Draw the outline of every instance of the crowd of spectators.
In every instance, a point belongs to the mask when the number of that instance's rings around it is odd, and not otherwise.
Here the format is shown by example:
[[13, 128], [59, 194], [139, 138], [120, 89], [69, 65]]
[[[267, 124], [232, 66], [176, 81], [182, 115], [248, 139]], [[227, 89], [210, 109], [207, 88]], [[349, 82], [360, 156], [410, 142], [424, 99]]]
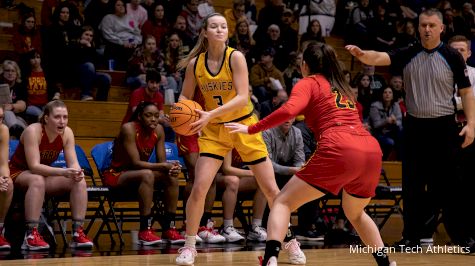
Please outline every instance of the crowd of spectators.
[[[40, 15], [31, 8], [21, 12], [20, 24], [15, 26], [13, 40], [15, 58], [3, 62], [0, 67], [0, 83], [9, 84], [13, 101], [4, 105], [5, 117], [4, 122], [9, 128], [11, 138], [18, 138], [29, 122], [35, 121], [48, 101], [61, 98], [60, 92], [70, 87], [80, 87], [82, 100], [106, 101], [112, 78], [96, 69], [126, 70], [126, 86], [146, 92], [154, 85], [162, 95], [167, 90], [172, 90], [175, 98], [180, 94], [184, 73], [176, 68], [178, 61], [191, 51], [196, 41], [204, 18], [214, 11], [212, 0], [131, 0], [127, 2], [123, 0], [68, 0], [63, 2], [55, 0], [44, 0]], [[471, 41], [475, 36], [475, 14], [471, 1], [339, 0], [308, 1], [300, 0], [266, 0], [264, 8], [257, 10], [254, 0], [234, 0], [231, 8], [224, 11], [229, 27], [229, 45], [245, 54], [248, 66], [251, 95], [257, 113], [264, 117], [279, 107], [290, 95], [293, 87], [302, 77], [299, 66], [302, 60], [302, 51], [309, 42], [325, 42], [326, 37], [335, 34], [342, 34], [348, 43], [356, 44], [362, 48], [384, 51], [418, 44], [418, 15], [423, 10], [434, 6], [443, 13], [445, 29], [441, 40], [446, 41], [456, 35], [462, 35]], [[401, 160], [401, 135], [406, 114], [404, 85], [400, 75], [378, 75], [373, 65], [363, 65], [362, 70], [354, 75], [348, 70], [348, 81], [355, 90], [362, 121], [379, 141], [386, 160]], [[145, 74], [150, 71], [155, 71], [160, 74], [152, 79], [152, 86]], [[39, 15], [41, 20], [41, 28], [36, 22]], [[133, 111], [129, 107], [128, 116]], [[160, 101], [165, 99], [161, 94]]]

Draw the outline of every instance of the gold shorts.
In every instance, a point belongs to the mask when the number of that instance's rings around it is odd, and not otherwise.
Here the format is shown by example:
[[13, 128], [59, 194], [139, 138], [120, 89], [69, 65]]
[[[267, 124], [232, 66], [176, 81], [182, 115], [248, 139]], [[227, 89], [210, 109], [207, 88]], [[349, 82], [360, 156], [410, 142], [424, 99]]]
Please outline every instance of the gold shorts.
[[[241, 157], [244, 164], [251, 165], [259, 163], [265, 160], [268, 155], [267, 148], [261, 133], [252, 135], [236, 133], [231, 134], [228, 129], [224, 127], [224, 124], [210, 123], [201, 131], [201, 136], [198, 141], [199, 143], [200, 155], [222, 160], [234, 147], [237, 150]], [[238, 122], [249, 126], [258, 122], [257, 116], [253, 115]]]

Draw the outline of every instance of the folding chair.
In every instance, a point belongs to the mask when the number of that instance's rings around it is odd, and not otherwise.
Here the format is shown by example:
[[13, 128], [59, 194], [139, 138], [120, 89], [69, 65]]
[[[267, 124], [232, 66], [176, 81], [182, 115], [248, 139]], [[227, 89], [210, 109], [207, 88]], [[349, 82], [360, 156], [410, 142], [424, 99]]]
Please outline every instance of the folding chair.
[[[184, 158], [180, 156], [179, 157], [178, 149], [176, 144], [171, 142], [164, 142], [165, 146], [166, 160], [169, 162], [175, 161], [179, 161], [182, 167], [182, 171], [185, 166]], [[157, 162], [156, 153], [155, 148], [150, 156], [149, 161], [150, 162]]]
[[[112, 234], [116, 232], [119, 234], [120, 245], [124, 245], [123, 235], [122, 228], [119, 224], [115, 211], [114, 207], [114, 203], [111, 198], [112, 197], [110, 188], [106, 190], [108, 191], [104, 191], [107, 195], [104, 200], [108, 202], [109, 207], [109, 211], [106, 213], [104, 210], [104, 215], [102, 223], [99, 228], [94, 238], [94, 242], [98, 242], [97, 241], [104, 228], [107, 227], [109, 235], [111, 239], [111, 243], [115, 243]], [[109, 168], [112, 160], [113, 145], [113, 141], [109, 141], [107, 142], [101, 143], [94, 146], [91, 151], [91, 155], [96, 165], [101, 181], [103, 178], [102, 173]], [[112, 217], [112, 221], [117, 229], [118, 230], [113, 232], [108, 221], [110, 216]]]
[[[398, 213], [403, 214], [400, 206], [400, 202], [402, 199], [402, 186], [395, 186], [391, 184], [388, 178], [384, 169], [381, 169], [381, 180], [380, 184], [376, 187], [376, 196], [372, 200], [372, 201], [366, 208], [368, 215], [374, 219], [380, 230], [382, 229], [393, 213]], [[381, 221], [377, 222], [379, 218]]]
[[[88, 202], [98, 201], [99, 205], [97, 208], [94, 208], [94, 215], [85, 217], [90, 220], [85, 230], [86, 235], [88, 233], [94, 223], [96, 218], [105, 216], [104, 202], [105, 198], [105, 193], [109, 190], [106, 188], [96, 186], [96, 184], [93, 175], [93, 171], [91, 166], [83, 149], [79, 145], [75, 145], [75, 149], [79, 165], [84, 172], [85, 178], [90, 177], [90, 182], [92, 186], [89, 183], [87, 188], [88, 196]], [[62, 224], [61, 220], [65, 221], [71, 217], [67, 214], [70, 212], [70, 208], [60, 208], [59, 206], [61, 202], [69, 202], [69, 198], [61, 197], [54, 197], [50, 198], [50, 202], [46, 206], [52, 209], [45, 208], [45, 213], [48, 213], [50, 220], [56, 220], [57, 222], [64, 241], [66, 244], [66, 234], [65, 225]], [[56, 161], [50, 165], [54, 167], [66, 167], [66, 163], [63, 150], [61, 152]], [[60, 212], [64, 212], [61, 217]]]
[[9, 140], [9, 160], [10, 160], [18, 146], [19, 142], [18, 140]]

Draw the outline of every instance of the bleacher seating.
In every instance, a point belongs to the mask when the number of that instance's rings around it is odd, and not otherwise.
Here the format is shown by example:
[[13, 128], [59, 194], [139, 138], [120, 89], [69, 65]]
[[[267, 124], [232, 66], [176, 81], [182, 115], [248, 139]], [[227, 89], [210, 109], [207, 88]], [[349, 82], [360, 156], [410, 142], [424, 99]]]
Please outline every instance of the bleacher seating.
[[[127, 102], [130, 96], [131, 90], [125, 86], [125, 71], [120, 71], [98, 70], [99, 71], [110, 74], [112, 78], [112, 86], [109, 92], [108, 102], [83, 102], [69, 99], [78, 96], [73, 94], [65, 94], [66, 98], [65, 102], [68, 107], [69, 113], [69, 125], [75, 134], [76, 144], [80, 146], [85, 152], [94, 172], [92, 176], [99, 177], [90, 153], [93, 147], [97, 144], [112, 140], [119, 132], [121, 123], [127, 108]], [[339, 58], [347, 67], [354, 74], [361, 70], [361, 65], [359, 61], [353, 61], [352, 56], [348, 53], [344, 47], [344, 40], [340, 37], [327, 37], [326, 41], [336, 49]], [[0, 60], [9, 57], [13, 56], [12, 31], [12, 27], [8, 26], [3, 28], [0, 24]], [[401, 185], [401, 164], [398, 162], [383, 162], [383, 168], [392, 185]], [[0, 21], [11, 23], [19, 23], [18, 10], [8, 10], [0, 8]], [[224, 12], [225, 9], [232, 7], [232, 1], [226, 0], [214, 0], [213, 2], [216, 12]], [[35, 8], [37, 16], [37, 24], [40, 24], [39, 14], [41, 13], [41, 1], [33, 0], [23, 0], [22, 2], [27, 5]], [[383, 74], [387, 79], [386, 68], [375, 68], [379, 74]], [[256, 5], [258, 10], [264, 6], [264, 0], [256, 0]], [[250, 210], [246, 213], [250, 216]], [[221, 201], [217, 204], [221, 205]], [[104, 209], [105, 216], [106, 209]]]

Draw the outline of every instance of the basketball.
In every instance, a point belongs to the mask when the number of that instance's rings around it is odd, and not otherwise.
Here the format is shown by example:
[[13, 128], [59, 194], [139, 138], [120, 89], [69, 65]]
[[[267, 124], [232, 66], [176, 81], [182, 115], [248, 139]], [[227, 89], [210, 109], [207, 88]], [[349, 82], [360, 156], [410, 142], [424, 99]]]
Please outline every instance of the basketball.
[[196, 109], [203, 110], [201, 106], [197, 102], [190, 100], [181, 100], [171, 107], [170, 113], [169, 118], [170, 116], [170, 122], [171, 126], [175, 132], [181, 135], [186, 136], [191, 135], [191, 128], [190, 124], [198, 120], [200, 115], [194, 110]]

